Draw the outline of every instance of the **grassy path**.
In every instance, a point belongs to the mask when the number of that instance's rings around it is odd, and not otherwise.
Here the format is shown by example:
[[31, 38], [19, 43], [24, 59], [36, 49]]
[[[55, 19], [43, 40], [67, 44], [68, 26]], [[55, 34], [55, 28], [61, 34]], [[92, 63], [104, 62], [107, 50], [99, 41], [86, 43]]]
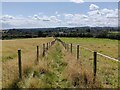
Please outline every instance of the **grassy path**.
[[51, 61], [48, 67], [49, 67], [49, 72], [47, 73], [42, 77], [41, 78], [46, 85], [45, 86], [45, 87], [54, 88], [59, 88], [68, 87], [68, 83], [66, 79], [62, 76], [62, 72], [63, 72], [65, 67], [66, 67], [67, 64], [63, 61], [63, 57], [62, 48], [64, 47], [61, 47], [60, 43], [56, 43], [53, 49], [54, 50], [49, 51], [51, 52], [47, 54], [49, 55], [45, 58], [45, 60], [49, 59], [47, 60], [51, 60]]
[[24, 78], [16, 83], [16, 84], [12, 87], [17, 86], [17, 88], [85, 88], [100, 87], [98, 82], [97, 81], [94, 85], [93, 82], [93, 78], [91, 72], [90, 73], [88, 68], [86, 68], [86, 69], [82, 67], [81, 63], [80, 65], [80, 60], [76, 60], [76, 59], [71, 53], [67, 52], [61, 44], [62, 43], [56, 42], [48, 51], [45, 57], [44, 58], [40, 57], [40, 60], [38, 64], [33, 66], [29, 69], [24, 72]]
[[[40, 60], [39, 65], [38, 64], [35, 68], [34, 66], [34, 72], [29, 73], [29, 77], [25, 80], [20, 81], [17, 85], [18, 85], [19, 88], [24, 88], [22, 87], [27, 88], [63, 88], [67, 87], [66, 88], [70, 86], [70, 85], [66, 78], [64, 78], [63, 74], [62, 74], [64, 70], [67, 65], [67, 64], [68, 63], [64, 62], [63, 57], [63, 51], [61, 50], [64, 50], [61, 44], [57, 42], [56, 43], [51, 49], [50, 49], [45, 57]], [[33, 76], [31, 79], [31, 75]]]
[[27, 69], [23, 71], [23, 79], [21, 80], [16, 81], [11, 87], [21, 88], [96, 88], [103, 87], [99, 81], [100, 80], [96, 80], [96, 82], [97, 83], [93, 84], [93, 76], [92, 69], [87, 66], [85, 67], [81, 61], [82, 60], [76, 60], [76, 57], [72, 54], [65, 50], [61, 43], [60, 42], [56, 42], [47, 52], [45, 57], [40, 57], [39, 63], [36, 66], [35, 64]]
[[[92, 88], [113, 87], [117, 87], [117, 82], [118, 84], [117, 78], [115, 78], [117, 74], [113, 72], [111, 72], [110, 68], [112, 68], [112, 71], [117, 71], [116, 66], [114, 69], [115, 64], [111, 63], [112, 64], [109, 64], [109, 68], [106, 67], [106, 64], [110, 63], [110, 61], [105, 60], [103, 59], [104, 63], [100, 63], [100, 62], [102, 59], [103, 58], [97, 57], [101, 60], [97, 62], [99, 66], [98, 71], [100, 68], [101, 72], [103, 69], [106, 70], [106, 71], [99, 74], [99, 71], [97, 77], [96, 82], [97, 83], [93, 84], [92, 59], [91, 54], [82, 49], [80, 49], [81, 53], [82, 51], [81, 56], [79, 60], [76, 60], [76, 54], [74, 56], [74, 53], [76, 53], [76, 48], [74, 46], [73, 51], [72, 55], [69, 51], [65, 50], [61, 43], [57, 41], [47, 52], [45, 57], [39, 57], [39, 63], [35, 64], [36, 58], [36, 53], [35, 49], [37, 48], [31, 49], [33, 53], [29, 52], [28, 51], [28, 55], [26, 54], [24, 55], [22, 59], [23, 60], [22, 64], [23, 62], [23, 79], [21, 80], [18, 79], [17, 61], [12, 60], [4, 62], [3, 67], [4, 67], [3, 71], [7, 72], [7, 75], [6, 73], [2, 74], [4, 75], [4, 80], [9, 80], [4, 82], [4, 87], [13, 88]], [[11, 71], [8, 69], [6, 68], [12, 68], [13, 73], [11, 75]], [[99, 76], [102, 76], [102, 78], [99, 78]], [[42, 50], [40, 49], [41, 52], [40, 53], [41, 55]], [[8, 66], [10, 67], [6, 67], [6, 65]], [[7, 78], [5, 77], [10, 76]], [[102, 83], [105, 82], [106, 80], [106, 83]], [[30, 57], [25, 57], [28, 56]], [[112, 77], [113, 79], [110, 78]]]

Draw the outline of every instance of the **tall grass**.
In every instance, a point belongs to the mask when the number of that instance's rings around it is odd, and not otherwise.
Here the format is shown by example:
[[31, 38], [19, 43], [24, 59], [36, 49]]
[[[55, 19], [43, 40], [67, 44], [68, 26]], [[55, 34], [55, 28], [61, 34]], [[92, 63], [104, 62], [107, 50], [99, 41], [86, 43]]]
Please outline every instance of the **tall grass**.
[[[92, 50], [95, 50], [99, 52], [107, 55], [114, 58], [118, 58], [118, 41], [116, 40], [105, 39], [101, 39], [85, 38], [60, 38], [64, 41], [68, 43], [79, 44], [81, 45], [79, 46], [83, 46], [88, 48]], [[118, 68], [119, 68], [118, 66], [119, 62], [114, 61], [101, 56], [97, 55], [97, 80], [98, 78], [100, 82], [101, 80], [102, 87], [107, 88], [118, 88]], [[93, 73], [93, 53], [80, 47], [80, 60], [83, 67], [85, 68], [87, 67], [89, 71]], [[75, 57], [76, 54], [76, 46], [73, 46], [73, 53]]]
[[[22, 64], [23, 74], [25, 74], [31, 70], [32, 70], [33, 67], [35, 63], [36, 59], [36, 47], [38, 44], [41, 48], [42, 46], [43, 45], [41, 44], [46, 43], [54, 39], [51, 38], [39, 38], [35, 39], [27, 39], [11, 40], [6, 40], [2, 41], [2, 46], [3, 44], [2, 49], [2, 84], [3, 88], [14, 87], [18, 81], [18, 65], [17, 50], [20, 48], [22, 51]], [[41, 51], [42, 53], [42, 48]]]
[[1, 61], [2, 57], [1, 59], [2, 55], [2, 40], [0, 40], [0, 73], [1, 71], [0, 76], [0, 90], [2, 87], [2, 59]]
[[[42, 44], [50, 41], [54, 39], [51, 38], [40, 38], [36, 39], [32, 39], [8, 40], [3, 41], [3, 47], [2, 63], [3, 67], [2, 74], [2, 78], [3, 88], [32, 88], [104, 88], [117, 88], [118, 86], [118, 72], [117, 74], [118, 70], [117, 62], [98, 56], [97, 67], [97, 74], [96, 83], [93, 83], [93, 53], [90, 52], [82, 48], [80, 48], [80, 58], [78, 61], [76, 58], [76, 46], [73, 46], [73, 52], [72, 54], [64, 49], [64, 48], [61, 44], [61, 43], [56, 42], [47, 52], [45, 57], [39, 57], [39, 61], [36, 66], [36, 63], [35, 65], [36, 59], [36, 46], [38, 45], [42, 48]], [[110, 55], [115, 58], [117, 58], [117, 40], [113, 41], [108, 39], [93, 39], [83, 38], [85, 39], [77, 38], [62, 38], [62, 40], [68, 43], [73, 43], [82, 45], [93, 50], [95, 49], [100, 52], [104, 54]], [[23, 79], [21, 80], [18, 79], [18, 66], [17, 55], [17, 51], [18, 47], [22, 49], [22, 63], [23, 75]], [[42, 53], [42, 49], [40, 47], [40, 54]], [[111, 50], [115, 50], [112, 53]], [[109, 49], [106, 48], [110, 47], [109, 48]]]

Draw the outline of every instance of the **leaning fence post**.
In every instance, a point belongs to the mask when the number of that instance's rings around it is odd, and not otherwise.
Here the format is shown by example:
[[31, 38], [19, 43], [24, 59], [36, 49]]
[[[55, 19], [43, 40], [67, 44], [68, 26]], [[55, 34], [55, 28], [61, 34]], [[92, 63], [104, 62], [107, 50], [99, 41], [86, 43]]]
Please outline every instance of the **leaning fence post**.
[[37, 46], [37, 62], [39, 62], [39, 46]]
[[77, 45], [77, 59], [79, 59], [79, 45]]
[[71, 54], [72, 52], [72, 42], [71, 44]]
[[94, 64], [94, 69], [93, 67], [94, 71], [93, 69], [94, 73], [94, 80], [93, 81], [95, 82], [96, 77], [97, 65], [97, 53], [98, 52], [94, 51], [94, 62], [93, 60]]
[[43, 58], [45, 55], [45, 44], [43, 44]]
[[18, 50], [18, 60], [19, 72], [19, 79], [22, 79], [22, 68], [21, 55], [21, 50]]

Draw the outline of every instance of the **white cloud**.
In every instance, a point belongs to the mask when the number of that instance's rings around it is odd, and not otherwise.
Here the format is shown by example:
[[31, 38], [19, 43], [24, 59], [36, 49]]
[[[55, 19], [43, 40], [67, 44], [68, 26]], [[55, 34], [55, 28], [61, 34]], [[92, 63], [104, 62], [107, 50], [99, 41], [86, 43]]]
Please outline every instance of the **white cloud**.
[[111, 14], [107, 14], [106, 17], [109, 18], [118, 18], [118, 15], [116, 15], [112, 13]]
[[58, 11], [56, 11], [55, 14], [58, 14]]
[[34, 14], [33, 19], [37, 20], [41, 20], [41, 18], [37, 15], [35, 15]]
[[11, 17], [14, 17], [12, 16], [5, 15], [0, 19], [2, 23], [2, 27], [5, 28], [24, 28], [39, 27], [53, 27], [57, 25], [58, 25], [58, 27], [61, 22], [62, 21], [55, 16], [47, 16], [43, 15], [45, 16], [39, 16], [38, 14], [34, 14], [36, 15], [25, 17], [15, 17], [11, 19]]
[[70, 0], [71, 2], [78, 3], [83, 3], [85, 1], [81, 0]]
[[89, 8], [91, 10], [98, 10], [99, 8], [100, 7], [94, 4], [91, 4]]
[[62, 15], [58, 14], [57, 17], [60, 17]]
[[67, 20], [68, 18], [68, 20], [72, 18], [73, 18], [73, 14], [64, 14], [65, 19]]
[[10, 15], [3, 15], [2, 18], [3, 20], [14, 19], [16, 18]]
[[2, 23], [3, 28], [15, 28], [32, 27], [36, 28], [34, 27], [56, 27], [65, 26], [72, 27], [79, 26], [77, 27], [86, 26], [94, 26], [92, 27], [99, 26], [118, 26], [118, 9], [111, 9], [103, 8], [105, 9], [96, 8], [95, 10], [95, 8], [91, 10], [85, 14], [79, 14], [81, 13], [76, 14], [68, 13], [62, 14], [58, 14], [58, 12], [57, 12], [51, 16], [47, 16], [43, 14], [44, 15], [36, 14], [32, 16], [25, 17], [21, 16], [16, 16], [6, 15], [0, 16], [0, 21], [1, 19]]
[[57, 10], [55, 13], [57, 17], [60, 17], [61, 16], [58, 12]]
[[42, 19], [42, 21], [50, 21], [50, 18], [47, 16], [43, 16]]
[[53, 22], [60, 22], [62, 21], [55, 16], [50, 16], [50, 20]]
[[93, 11], [88, 12], [88, 15], [94, 17], [103, 15], [102, 14], [99, 10], [95, 10]]
[[94, 9], [94, 10], [87, 12], [89, 13], [85, 15], [83, 14], [67, 14], [63, 15], [68, 19], [64, 19], [67, 20], [63, 22], [66, 22], [68, 25], [73, 26], [93, 26], [93, 27], [98, 26], [105, 27], [103, 26], [108, 26], [112, 27], [110, 26], [116, 27], [118, 24], [118, 9], [113, 10], [109, 9]]
[[105, 8], [106, 9], [102, 9], [101, 12], [104, 14], [112, 13], [114, 10], [112, 10]]

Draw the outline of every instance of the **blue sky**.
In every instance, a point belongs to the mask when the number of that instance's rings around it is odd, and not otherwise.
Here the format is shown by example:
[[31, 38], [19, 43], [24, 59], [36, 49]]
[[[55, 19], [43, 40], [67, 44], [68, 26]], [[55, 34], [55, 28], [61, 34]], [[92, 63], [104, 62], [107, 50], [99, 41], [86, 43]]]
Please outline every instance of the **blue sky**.
[[[72, 0], [0, 0], [3, 2], [70, 2]], [[88, 2], [118, 2], [120, 0], [84, 0], [82, 1]], [[82, 0], [75, 0], [77, 1], [81, 1]]]
[[33, 2], [35, 3], [31, 2], [32, 3], [28, 2], [6, 2], [1, 5], [3, 5], [2, 10], [3, 8], [3, 16], [4, 14], [13, 15], [25, 15], [23, 16], [33, 15], [37, 13], [42, 13], [47, 15], [51, 15], [55, 14], [56, 10], [57, 11], [60, 13], [70, 13], [74, 14], [77, 13], [81, 13], [85, 14], [89, 11], [89, 7], [91, 4], [95, 4], [99, 6], [101, 9], [106, 8], [110, 9], [114, 9], [118, 8], [117, 5], [117, 3], [113, 2], [108, 2], [102, 3], [104, 2], [100, 2], [94, 3], [96, 2], [90, 2], [89, 4], [89, 2], [81, 4], [81, 3], [78, 4], [70, 2], [60, 2], [62, 3], [56, 2], [50, 2], [52, 3], [47, 2], [43, 3], [45, 2]]
[[[118, 3], [116, 2], [85, 2], [81, 3], [69, 2], [3, 2], [2, 5], [2, 16], [0, 20], [2, 21], [3, 27], [4, 28], [20, 28], [43, 27], [49, 27], [66, 26], [70, 27], [75, 26], [117, 26], [117, 24], [115, 24], [117, 20], [117, 15]], [[90, 24], [91, 19], [92, 21], [93, 19], [93, 24]], [[103, 21], [106, 20], [106, 22]], [[90, 22], [89, 23], [85, 23], [88, 22]], [[84, 23], [81, 23], [82, 22]]]

